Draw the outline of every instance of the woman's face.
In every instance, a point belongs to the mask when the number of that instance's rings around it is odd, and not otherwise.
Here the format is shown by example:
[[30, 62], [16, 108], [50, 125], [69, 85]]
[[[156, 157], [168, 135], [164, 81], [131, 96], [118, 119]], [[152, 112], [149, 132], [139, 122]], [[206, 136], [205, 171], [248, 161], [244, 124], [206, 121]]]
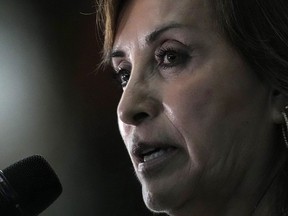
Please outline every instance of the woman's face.
[[263, 158], [267, 157], [272, 128], [270, 89], [256, 77], [238, 54], [221, 35], [217, 28], [206, 1], [200, 0], [163, 0], [159, 1], [151, 0], [131, 0], [120, 16], [112, 53], [112, 63], [119, 76], [123, 86], [123, 94], [118, 107], [118, 117], [120, 131], [134, 166], [137, 175], [142, 185], [144, 199], [148, 207], [154, 210], [180, 211], [188, 206], [200, 207], [203, 200], [230, 199], [232, 194], [241, 193], [247, 188], [246, 180], [264, 171]]

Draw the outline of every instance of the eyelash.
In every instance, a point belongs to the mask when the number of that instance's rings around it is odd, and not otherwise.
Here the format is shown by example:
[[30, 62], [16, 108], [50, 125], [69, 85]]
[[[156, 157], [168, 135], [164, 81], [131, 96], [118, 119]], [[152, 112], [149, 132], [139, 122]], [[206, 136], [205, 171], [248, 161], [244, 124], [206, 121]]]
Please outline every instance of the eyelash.
[[[155, 59], [157, 63], [157, 68], [161, 70], [167, 70], [174, 67], [179, 66], [184, 66], [187, 61], [189, 57], [189, 54], [184, 51], [170, 47], [162, 47], [156, 51], [155, 54]], [[119, 66], [118, 68], [114, 70], [114, 77], [123, 89], [127, 84], [128, 83], [130, 76], [131, 70], [130, 68], [128, 69], [124, 67], [123, 68]], [[175, 62], [171, 62], [165, 63], [165, 58], [169, 57], [168, 56], [168, 55], [172, 55], [172, 57], [176, 57], [176, 58]]]
[[[170, 47], [163, 47], [156, 51], [155, 56], [157, 63], [157, 67], [164, 70], [178, 66], [184, 66], [189, 57], [189, 54], [184, 51]], [[171, 62], [165, 63], [165, 58], [169, 57], [168, 56], [168, 55], [172, 55], [172, 57], [176, 57], [176, 58], [175, 62]]]

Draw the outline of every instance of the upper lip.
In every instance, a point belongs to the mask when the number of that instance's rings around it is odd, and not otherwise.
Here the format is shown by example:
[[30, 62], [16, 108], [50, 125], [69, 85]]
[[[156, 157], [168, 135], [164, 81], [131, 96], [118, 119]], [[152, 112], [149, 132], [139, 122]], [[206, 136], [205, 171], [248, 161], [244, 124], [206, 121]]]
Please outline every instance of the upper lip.
[[161, 149], [176, 148], [177, 148], [175, 145], [161, 142], [137, 142], [139, 143], [135, 143], [132, 147], [132, 149], [131, 151], [134, 158], [136, 158], [137, 162], [140, 163], [144, 161], [144, 157], [145, 155], [157, 150]]

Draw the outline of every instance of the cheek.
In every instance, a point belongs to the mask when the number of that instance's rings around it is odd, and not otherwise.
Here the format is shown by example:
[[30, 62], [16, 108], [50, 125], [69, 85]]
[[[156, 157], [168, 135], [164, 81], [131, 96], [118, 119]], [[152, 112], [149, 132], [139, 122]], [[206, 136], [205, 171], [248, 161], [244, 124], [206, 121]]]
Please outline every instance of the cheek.
[[214, 98], [214, 92], [212, 88], [206, 87], [208, 85], [201, 85], [204, 83], [192, 83], [194, 84], [187, 83], [184, 85], [174, 86], [171, 91], [167, 90], [165, 95], [165, 107], [167, 118], [169, 118], [173, 125], [184, 141], [183, 147], [188, 154], [193, 167], [198, 169], [201, 167], [205, 166], [210, 153], [209, 148], [209, 137], [207, 135], [213, 126], [217, 122], [215, 112], [216, 102]]
[[248, 105], [246, 107], [248, 93], [244, 90], [239, 91], [235, 84], [227, 85], [217, 81], [209, 79], [196, 79], [192, 81], [187, 80], [183, 81], [181, 85], [174, 85], [173, 88], [166, 89], [165, 98], [164, 97], [166, 114], [178, 132], [179, 131], [185, 142], [184, 146], [190, 154], [190, 158], [197, 164], [201, 166], [208, 162], [207, 158], [212, 162], [216, 160], [220, 155], [224, 155], [228, 153], [231, 146], [230, 146], [237, 133], [239, 133], [241, 122], [245, 121], [245, 116], [249, 116], [251, 110]]
[[188, 83], [183, 85], [177, 86], [172, 86], [171, 91], [167, 90], [164, 98], [165, 104], [166, 114], [176, 128], [183, 134], [188, 134], [193, 133], [199, 134], [199, 130], [204, 127], [204, 126], [208, 120], [207, 118], [209, 113], [213, 112], [213, 89], [204, 87], [200, 84], [198, 85]]

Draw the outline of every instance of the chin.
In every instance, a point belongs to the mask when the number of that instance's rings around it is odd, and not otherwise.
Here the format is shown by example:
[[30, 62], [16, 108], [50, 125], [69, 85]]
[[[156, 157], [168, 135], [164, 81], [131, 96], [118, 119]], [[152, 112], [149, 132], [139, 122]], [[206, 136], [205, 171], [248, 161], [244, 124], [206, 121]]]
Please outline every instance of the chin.
[[174, 212], [191, 200], [194, 200], [196, 194], [199, 194], [199, 189], [201, 192], [202, 185], [198, 183], [202, 174], [202, 170], [200, 166], [192, 166], [183, 159], [185, 157], [181, 157], [181, 160], [177, 160], [177, 163], [173, 163], [173, 165], [168, 166], [168, 165], [161, 169], [147, 170], [151, 172], [136, 172], [138, 179], [142, 186], [142, 193], [143, 199], [148, 209], [149, 209], [153, 212], [163, 213]]
[[142, 195], [143, 193], [143, 199], [147, 208], [152, 212], [157, 213], [165, 213], [167, 212], [167, 208], [169, 205], [163, 201], [163, 198], [161, 198], [161, 195], [157, 195], [143, 190]]
[[142, 186], [142, 193], [143, 199], [147, 208], [151, 211], [155, 213], [165, 213], [170, 212], [170, 210], [177, 207], [179, 201], [181, 201], [180, 197], [172, 190], [163, 190], [163, 188], [159, 187], [155, 190], [147, 189], [144, 184], [144, 186]]

